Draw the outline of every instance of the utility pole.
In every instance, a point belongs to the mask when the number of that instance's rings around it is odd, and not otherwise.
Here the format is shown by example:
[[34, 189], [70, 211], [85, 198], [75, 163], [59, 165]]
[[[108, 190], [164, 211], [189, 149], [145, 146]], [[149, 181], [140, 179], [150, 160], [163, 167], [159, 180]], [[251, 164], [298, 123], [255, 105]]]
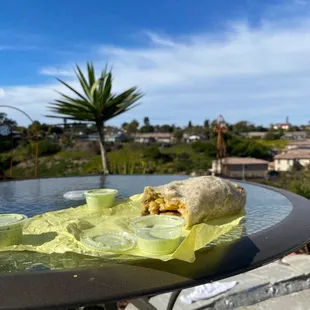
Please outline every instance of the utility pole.
[[245, 180], [245, 166], [243, 163], [242, 168], [242, 180], [246, 181]]
[[216, 145], [217, 151], [217, 161], [219, 162], [221, 174], [223, 174], [223, 170], [222, 161], [225, 157], [226, 159], [226, 146], [224, 138], [224, 134], [227, 130], [226, 124], [224, 119], [222, 115], [219, 115], [217, 119], [215, 127], [213, 129], [217, 134], [217, 147]]

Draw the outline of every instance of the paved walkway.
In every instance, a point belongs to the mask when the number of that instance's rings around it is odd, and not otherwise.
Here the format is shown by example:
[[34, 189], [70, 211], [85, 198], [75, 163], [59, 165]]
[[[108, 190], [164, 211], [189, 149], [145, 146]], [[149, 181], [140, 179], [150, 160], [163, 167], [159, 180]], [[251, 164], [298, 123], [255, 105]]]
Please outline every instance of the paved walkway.
[[[219, 310], [233, 309], [244, 310], [264, 310], [262, 309], [279, 310], [287, 309], [294, 310], [310, 310], [310, 255], [297, 255], [293, 256], [289, 256], [281, 260], [248, 272], [221, 281], [226, 282], [236, 280], [238, 283], [234, 288], [227, 292], [206, 300], [197, 302], [191, 305], [184, 304], [179, 298], [175, 305], [174, 310], [212, 309]], [[158, 309], [163, 310], [166, 308], [170, 295], [170, 293], [156, 296], [150, 299], [150, 303]], [[126, 307], [126, 310], [134, 310], [138, 309], [131, 304]], [[181, 294], [187, 294], [194, 289], [185, 289]]]
[[276, 298], [273, 298], [266, 301], [264, 301], [254, 305], [244, 307], [240, 307], [235, 310], [274, 310], [272, 309], [279, 310], [287, 310], [285, 309], [294, 310], [309, 310], [310, 308], [310, 289], [306, 290]]

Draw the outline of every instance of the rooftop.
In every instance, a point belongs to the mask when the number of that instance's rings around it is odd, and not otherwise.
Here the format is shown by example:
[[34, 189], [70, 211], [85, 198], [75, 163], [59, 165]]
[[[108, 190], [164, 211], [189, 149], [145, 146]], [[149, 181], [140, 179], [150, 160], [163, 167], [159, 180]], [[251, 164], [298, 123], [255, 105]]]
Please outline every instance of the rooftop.
[[277, 123], [273, 126], [290, 126], [291, 124], [287, 122], [283, 122], [285, 123]]
[[255, 137], [259, 137], [267, 135], [268, 132], [241, 132], [240, 135], [242, 136]]
[[310, 140], [308, 139], [309, 140], [295, 141], [289, 141], [288, 145], [310, 145]]
[[290, 132], [285, 132], [284, 134], [285, 136], [296, 135], [307, 135], [307, 132], [305, 131], [294, 131]]
[[224, 165], [241, 165], [262, 164], [268, 164], [268, 161], [265, 161], [265, 160], [248, 157], [228, 157], [221, 160]]
[[146, 138], [150, 137], [157, 138], [171, 138], [173, 136], [172, 133], [162, 133], [158, 132], [156, 133], [139, 133], [134, 136], [137, 138]]
[[310, 150], [305, 150], [301, 149], [299, 150], [293, 150], [286, 153], [279, 154], [274, 157], [276, 159], [310, 159]]

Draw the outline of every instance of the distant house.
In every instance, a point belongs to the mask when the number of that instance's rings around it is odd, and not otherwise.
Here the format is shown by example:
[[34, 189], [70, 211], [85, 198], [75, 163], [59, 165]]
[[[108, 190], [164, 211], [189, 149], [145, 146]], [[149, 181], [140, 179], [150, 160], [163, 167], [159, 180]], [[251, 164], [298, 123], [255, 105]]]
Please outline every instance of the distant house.
[[260, 139], [264, 138], [267, 134], [269, 132], [242, 132], [238, 135], [249, 138], [260, 138]]
[[276, 130], [281, 130], [279, 129], [286, 130], [287, 130], [291, 128], [291, 124], [289, 122], [286, 122], [282, 123], [277, 123], [273, 125], [273, 129]]
[[97, 133], [92, 133], [94, 134], [89, 134], [87, 138], [85, 139], [88, 141], [98, 141], [99, 139], [99, 134]]
[[266, 178], [268, 171], [268, 161], [260, 159], [245, 157], [247, 158], [239, 157], [229, 157], [219, 160], [214, 160], [212, 163], [212, 174], [216, 175], [220, 175], [232, 178]]
[[292, 170], [293, 167], [304, 167], [310, 164], [310, 150], [308, 149], [295, 149], [279, 154], [274, 157], [275, 163], [275, 171], [279, 171], [286, 172]]
[[160, 143], [165, 143], [169, 144], [174, 142], [173, 134], [169, 133], [160, 133], [156, 132], [158, 133], [140, 133], [135, 135], [135, 137], [134, 141], [137, 143], [142, 143], [144, 144], [157, 142]]
[[12, 130], [12, 139], [14, 139], [18, 141], [19, 139], [20, 141], [22, 137], [22, 133], [20, 131]]
[[87, 131], [87, 127], [88, 125], [84, 123], [75, 123], [73, 124], [72, 124], [64, 126], [64, 134], [67, 135], [72, 135], [70, 134], [79, 135], [84, 135]]
[[[120, 142], [125, 142], [129, 140], [129, 137], [124, 134], [112, 135], [106, 134], [105, 137], [105, 142], [115, 142], [113, 143]], [[99, 134], [97, 133], [93, 133], [95, 134], [90, 134], [84, 139], [82, 140], [91, 141], [98, 141], [99, 139]]]
[[197, 135], [191, 135], [187, 137], [186, 142], [188, 143], [197, 142], [195, 141], [200, 141], [202, 140], [201, 136]]
[[269, 162], [268, 165], [268, 171], [275, 171], [275, 162], [273, 161], [274, 162]]
[[106, 135], [105, 137], [105, 141], [108, 142], [115, 142], [113, 143], [120, 142], [124, 142], [129, 141], [129, 137], [127, 135], [123, 134], [118, 134], [116, 135]]
[[201, 135], [197, 134], [194, 134], [184, 133], [182, 138], [183, 142], [190, 143], [203, 140], [204, 139]]
[[305, 140], [307, 137], [307, 132], [305, 131], [296, 131], [294, 132], [288, 132], [284, 133], [284, 135], [280, 138], [284, 139], [297, 140]]
[[104, 130], [105, 135], [108, 136], [117, 136], [125, 133], [121, 130], [115, 127], [105, 127]]
[[287, 144], [286, 149], [286, 150], [301, 149], [310, 149], [310, 140], [304, 140], [300, 141], [291, 141]]

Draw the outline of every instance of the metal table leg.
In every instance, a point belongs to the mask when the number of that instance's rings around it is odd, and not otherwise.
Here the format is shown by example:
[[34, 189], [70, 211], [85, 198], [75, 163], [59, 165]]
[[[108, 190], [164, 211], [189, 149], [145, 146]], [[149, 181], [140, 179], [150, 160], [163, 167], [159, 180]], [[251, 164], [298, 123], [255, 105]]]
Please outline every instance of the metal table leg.
[[132, 304], [137, 308], [143, 310], [158, 310], [153, 305], [149, 303], [149, 298], [139, 298], [141, 299], [130, 300], [131, 305]]
[[166, 310], [173, 310], [173, 308], [177, 299], [181, 292], [181, 290], [179, 290], [172, 292], [172, 293], [169, 300]]
[[[149, 303], [149, 298], [139, 298], [141, 299], [130, 300], [129, 303], [132, 303], [136, 308], [146, 310], [157, 310], [153, 305]], [[173, 310], [175, 303], [182, 290], [173, 291], [168, 302], [168, 304], [166, 310]], [[118, 309], [117, 304], [113, 303], [109, 304], [104, 304], [105, 310], [116, 310]]]
[[108, 304], [104, 304], [104, 309], [107, 310], [118, 310], [118, 308], [117, 303], [110, 303]]

